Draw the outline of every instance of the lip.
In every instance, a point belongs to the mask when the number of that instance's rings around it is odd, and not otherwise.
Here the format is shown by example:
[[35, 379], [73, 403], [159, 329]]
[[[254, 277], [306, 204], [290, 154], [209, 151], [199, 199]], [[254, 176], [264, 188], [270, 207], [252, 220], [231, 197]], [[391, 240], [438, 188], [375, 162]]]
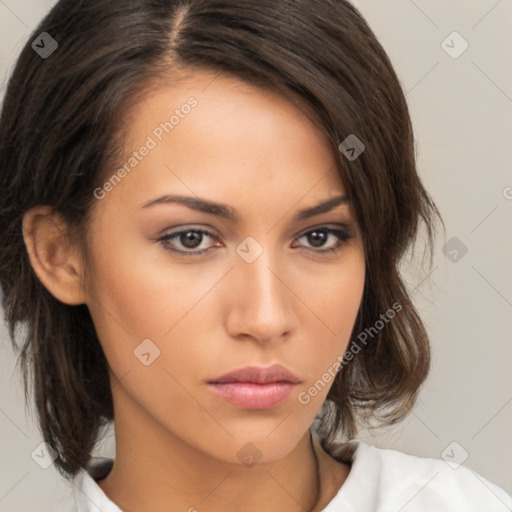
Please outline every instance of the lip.
[[266, 367], [250, 366], [235, 370], [221, 376], [208, 381], [208, 388], [218, 396], [239, 407], [247, 409], [269, 409], [277, 406], [285, 402], [295, 388], [301, 381], [297, 376], [281, 365], [276, 364]]
[[221, 376], [209, 380], [208, 383], [213, 383], [217, 384], [224, 383], [252, 383], [256, 384], [283, 383], [288, 383], [297, 384], [301, 382], [297, 376], [280, 364], [275, 364], [268, 367], [249, 366], [234, 370]]
[[210, 390], [218, 396], [226, 400], [232, 404], [245, 409], [271, 409], [285, 402], [288, 398], [297, 384], [288, 382], [276, 382], [264, 384], [241, 382], [228, 382], [226, 383], [208, 383]]

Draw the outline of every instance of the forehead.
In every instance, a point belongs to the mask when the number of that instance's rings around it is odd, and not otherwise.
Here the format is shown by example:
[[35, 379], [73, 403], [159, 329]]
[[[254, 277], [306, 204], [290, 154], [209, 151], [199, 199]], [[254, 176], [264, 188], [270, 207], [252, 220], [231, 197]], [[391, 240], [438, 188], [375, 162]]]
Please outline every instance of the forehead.
[[[146, 85], [141, 92], [123, 114], [125, 125], [133, 133], [140, 131], [147, 133], [155, 128], [155, 122], [161, 123], [170, 120], [175, 113], [183, 120], [183, 114], [188, 115], [186, 104], [192, 96], [197, 100], [198, 108], [194, 108], [194, 117], [199, 122], [195, 123], [187, 122], [192, 127], [200, 124], [211, 130], [211, 135], [220, 134], [234, 127], [230, 121], [236, 122], [236, 127], [252, 126], [254, 135], [262, 136], [262, 129], [276, 127], [278, 123], [287, 125], [287, 129], [294, 126], [296, 136], [299, 128], [309, 138], [314, 138], [318, 142], [326, 137], [322, 134], [320, 122], [316, 113], [304, 99], [293, 93], [281, 94], [267, 87], [249, 83], [234, 75], [202, 69], [186, 68], [178, 71], [168, 79], [161, 78]], [[176, 118], [172, 123], [178, 125]], [[236, 129], [232, 135], [239, 134]], [[173, 130], [175, 135], [179, 130]]]

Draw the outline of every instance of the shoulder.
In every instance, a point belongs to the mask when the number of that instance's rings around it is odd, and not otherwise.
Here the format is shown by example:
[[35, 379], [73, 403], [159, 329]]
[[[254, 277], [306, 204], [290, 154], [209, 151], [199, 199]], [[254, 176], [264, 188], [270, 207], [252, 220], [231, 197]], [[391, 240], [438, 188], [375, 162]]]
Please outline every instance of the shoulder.
[[74, 494], [71, 488], [66, 491], [66, 492], [60, 499], [54, 507], [50, 512], [77, 512], [77, 505]]
[[[458, 511], [471, 512], [481, 511], [491, 512], [512, 511], [512, 497], [503, 489], [466, 466], [451, 467], [445, 460], [415, 456], [396, 450], [380, 448], [358, 441], [350, 473], [339, 494], [345, 501], [349, 510], [395, 511], [399, 510], [403, 512], [421, 511], [452, 512]], [[360, 498], [363, 493], [366, 497]]]

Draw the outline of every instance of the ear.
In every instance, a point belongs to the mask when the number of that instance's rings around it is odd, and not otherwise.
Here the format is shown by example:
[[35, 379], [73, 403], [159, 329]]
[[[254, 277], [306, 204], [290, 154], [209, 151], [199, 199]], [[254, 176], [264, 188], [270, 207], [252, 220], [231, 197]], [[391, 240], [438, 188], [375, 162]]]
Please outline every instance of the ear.
[[26, 212], [23, 218], [23, 234], [32, 267], [39, 279], [52, 295], [62, 302], [71, 305], [78, 305], [86, 302], [87, 294], [83, 286], [82, 270], [77, 248], [70, 245], [67, 233], [67, 226], [60, 215], [49, 206], [43, 205], [38, 205]]

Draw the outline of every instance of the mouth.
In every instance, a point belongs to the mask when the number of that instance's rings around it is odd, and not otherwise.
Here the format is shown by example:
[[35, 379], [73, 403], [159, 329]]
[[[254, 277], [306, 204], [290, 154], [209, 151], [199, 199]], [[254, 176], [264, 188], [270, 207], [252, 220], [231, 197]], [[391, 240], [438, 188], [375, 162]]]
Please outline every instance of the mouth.
[[247, 409], [268, 409], [276, 407], [286, 401], [292, 392], [301, 381], [298, 377], [281, 365], [273, 365], [267, 368], [252, 366], [239, 369], [208, 381], [209, 389], [218, 396], [239, 407]]

